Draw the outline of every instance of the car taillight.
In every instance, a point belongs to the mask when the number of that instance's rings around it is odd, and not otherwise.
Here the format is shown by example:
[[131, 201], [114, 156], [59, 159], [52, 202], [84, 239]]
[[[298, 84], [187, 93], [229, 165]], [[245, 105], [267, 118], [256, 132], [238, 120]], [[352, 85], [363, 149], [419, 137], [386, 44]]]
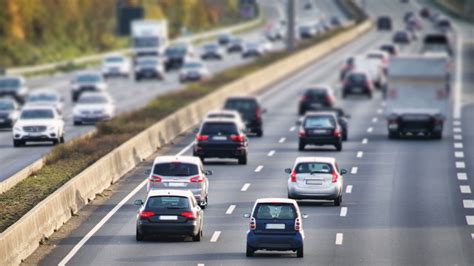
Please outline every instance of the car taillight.
[[205, 141], [209, 139], [209, 136], [205, 135], [197, 135], [196, 138], [197, 141]]
[[308, 97], [306, 95], [302, 95], [304, 96], [301, 96], [300, 101], [302, 101], [303, 102], [308, 100]]
[[186, 212], [182, 212], [180, 215], [180, 216], [190, 219], [195, 219], [197, 218], [194, 212], [190, 211]]
[[338, 175], [334, 170], [332, 173], [332, 183], [336, 183], [338, 180]]
[[365, 83], [368, 88], [371, 88], [372, 86], [372, 84], [370, 80], [366, 80]]
[[158, 182], [156, 183], [162, 182], [162, 177], [157, 175], [153, 175], [149, 178], [149, 182]]
[[156, 215], [154, 212], [148, 211], [141, 211], [139, 214], [139, 218], [142, 220], [147, 219]]
[[231, 135], [230, 137], [232, 141], [237, 142], [244, 142], [245, 140], [245, 136], [243, 135]]
[[190, 182], [195, 183], [199, 183], [204, 182], [204, 178], [203, 178], [200, 176], [193, 176], [195, 177], [191, 177], [189, 180]]
[[301, 222], [300, 218], [296, 218], [295, 221], [295, 231], [300, 231], [301, 229]]
[[306, 132], [305, 132], [304, 128], [300, 128], [299, 132], [299, 136], [301, 137], [305, 136]]
[[326, 104], [330, 105], [332, 103], [332, 99], [328, 94], [326, 97], [325, 95], [325, 100]]
[[290, 173], [290, 178], [291, 182], [297, 182], [296, 176], [296, 172], [294, 171], [292, 171], [291, 175]]
[[251, 219], [250, 217], [249, 230], [255, 230], [256, 228], [256, 223], [255, 218], [252, 217]]
[[333, 133], [334, 136], [336, 137], [340, 137], [342, 134], [341, 130], [338, 128], [336, 128]]
[[256, 111], [256, 117], [257, 119], [261, 119], [262, 113], [262, 111], [259, 107]]

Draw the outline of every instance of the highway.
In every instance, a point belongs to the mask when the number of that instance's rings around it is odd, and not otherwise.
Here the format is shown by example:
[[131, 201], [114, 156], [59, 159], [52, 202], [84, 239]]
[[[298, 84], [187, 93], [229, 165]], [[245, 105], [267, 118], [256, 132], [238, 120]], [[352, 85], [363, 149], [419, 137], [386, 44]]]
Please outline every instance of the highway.
[[[115, 101], [117, 112], [124, 112], [136, 109], [144, 105], [153, 97], [184, 88], [179, 82], [177, 72], [173, 72], [166, 75], [165, 81], [145, 81], [137, 83], [131, 79], [123, 79], [117, 78], [108, 80], [110, 94]], [[0, 173], [0, 181], [4, 180], [38, 159], [49, 151], [52, 147], [49, 143], [45, 144], [35, 144], [20, 148], [14, 148], [12, 141], [11, 131], [0, 131], [0, 160], [2, 163], [2, 170]], [[72, 115], [72, 108], [70, 86], [70, 81], [77, 72], [61, 74], [50, 77], [51, 76], [34, 77], [26, 81], [30, 89], [45, 88], [53, 89], [59, 91], [64, 98], [65, 102], [64, 116], [66, 124], [66, 141], [93, 130], [94, 126], [73, 126]], [[303, 19], [313, 19], [317, 17], [322, 13], [330, 11], [339, 16], [345, 21], [344, 13], [339, 10], [333, 1], [326, 0], [320, 2], [322, 6], [308, 10], [303, 10], [302, 5], [299, 9], [299, 17]], [[261, 1], [262, 10], [267, 18], [268, 23], [277, 22], [281, 20], [282, 16], [286, 16], [284, 5], [282, 1], [277, 1], [270, 3], [267, 1]], [[222, 61], [208, 61], [208, 67], [213, 74], [228, 68], [245, 63], [252, 59], [242, 59], [239, 53], [238, 54], [226, 55]], [[258, 41], [264, 38], [262, 34], [262, 27], [248, 32], [241, 35], [242, 39]], [[273, 46], [277, 50], [284, 48], [283, 42], [278, 42]], [[201, 52], [200, 45], [196, 45], [195, 50], [198, 57]]]
[[[390, 34], [373, 31], [267, 90], [261, 96], [263, 104], [269, 111], [264, 115], [265, 133], [264, 138], [250, 138], [249, 165], [241, 166], [224, 160], [206, 164], [206, 168], [215, 172], [210, 178], [209, 206], [205, 211], [204, 241], [198, 243], [176, 239], [160, 239], [137, 243], [135, 239], [135, 222], [137, 206], [133, 206], [134, 199], [145, 199], [145, 170], [151, 167], [152, 158], [138, 167], [119, 182], [116, 192], [81, 225], [67, 237], [42, 261], [41, 265], [64, 263], [68, 265], [144, 265], [148, 264], [161, 265], [474, 265], [474, 199], [471, 193], [474, 183], [473, 115], [474, 106], [464, 106], [461, 119], [447, 118], [443, 140], [439, 141], [414, 139], [388, 140], [383, 112], [384, 104], [379, 93], [370, 101], [365, 98], [349, 98], [338, 102], [352, 116], [349, 126], [349, 138], [341, 152], [323, 148], [297, 152], [297, 101], [307, 84], [329, 84], [339, 90], [338, 76], [340, 64], [347, 56], [364, 52], [392, 39]], [[282, 170], [291, 166], [297, 156], [334, 156], [341, 167], [347, 169], [342, 206], [336, 208], [329, 202], [299, 202], [302, 212], [310, 216], [304, 221], [305, 235], [305, 258], [297, 259], [290, 253], [263, 252], [252, 258], [245, 258], [245, 243], [248, 219], [242, 218], [244, 213], [249, 213], [256, 199], [264, 197], [286, 197], [287, 176]], [[371, 15], [389, 14], [396, 19], [396, 27], [400, 27], [403, 14], [414, 7], [390, 0], [365, 0]], [[173, 145], [158, 155], [191, 155], [190, 145], [195, 137], [190, 133], [177, 139]], [[464, 70], [461, 88], [474, 87], [472, 73]], [[418, 46], [405, 47], [406, 52], [417, 52]], [[465, 61], [473, 61], [471, 54]]]

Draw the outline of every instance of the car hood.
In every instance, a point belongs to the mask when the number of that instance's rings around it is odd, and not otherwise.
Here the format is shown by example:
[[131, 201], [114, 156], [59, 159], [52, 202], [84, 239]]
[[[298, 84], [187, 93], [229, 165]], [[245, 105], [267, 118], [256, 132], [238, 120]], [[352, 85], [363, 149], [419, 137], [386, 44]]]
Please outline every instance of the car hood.
[[105, 110], [111, 108], [111, 106], [107, 104], [78, 104], [74, 107], [74, 111], [78, 112], [85, 111], [103, 110]]
[[59, 120], [51, 119], [27, 119], [23, 120], [19, 119], [15, 124], [15, 127], [32, 126], [50, 126], [57, 125], [58, 121]]

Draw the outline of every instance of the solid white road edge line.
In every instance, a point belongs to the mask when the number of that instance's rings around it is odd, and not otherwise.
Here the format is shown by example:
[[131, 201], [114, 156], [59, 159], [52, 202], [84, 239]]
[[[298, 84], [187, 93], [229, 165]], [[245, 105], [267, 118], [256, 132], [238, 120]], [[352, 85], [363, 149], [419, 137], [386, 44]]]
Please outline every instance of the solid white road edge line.
[[338, 245], [342, 245], [343, 243], [343, 233], [337, 233], [336, 236], [335, 244]]
[[241, 191], [247, 191], [251, 184], [249, 183], [245, 183], [241, 189]]
[[236, 207], [236, 205], [230, 205], [225, 213], [226, 214], [230, 215], [231, 214], [232, 214]]
[[221, 233], [221, 231], [215, 231], [212, 236], [210, 240], [210, 242], [217, 242], [217, 240], [218, 240]]
[[346, 207], [341, 207], [340, 214], [341, 217], [346, 217], [348, 208]]

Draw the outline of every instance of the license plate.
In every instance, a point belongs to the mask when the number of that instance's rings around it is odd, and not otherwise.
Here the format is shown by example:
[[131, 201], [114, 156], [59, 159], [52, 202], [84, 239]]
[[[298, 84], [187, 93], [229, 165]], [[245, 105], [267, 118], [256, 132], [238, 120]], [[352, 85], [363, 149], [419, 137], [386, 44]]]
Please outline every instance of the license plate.
[[269, 229], [274, 229], [281, 230], [285, 229], [285, 224], [266, 224], [266, 227], [264, 228]]
[[41, 136], [41, 133], [29, 133], [28, 135], [32, 137], [36, 137]]
[[313, 108], [318, 108], [322, 107], [322, 104], [318, 103], [313, 104], [309, 105]]
[[173, 216], [167, 215], [169, 216], [163, 215], [161, 215], [159, 219], [162, 220], [170, 221], [171, 220], [177, 220], [178, 218], [177, 216]]
[[227, 140], [227, 137], [225, 136], [215, 136], [211, 139], [216, 140], [221, 140], [219, 141], [223, 140]]
[[325, 134], [326, 132], [326, 130], [314, 130], [313, 133], [318, 134]]
[[186, 183], [176, 182], [172, 182], [168, 183], [168, 186], [171, 187], [185, 187], [186, 185]]
[[323, 183], [322, 181], [314, 180], [306, 180], [306, 184], [311, 185], [322, 185]]
[[361, 93], [362, 92], [362, 88], [355, 88], [354, 87], [353, 92]]

